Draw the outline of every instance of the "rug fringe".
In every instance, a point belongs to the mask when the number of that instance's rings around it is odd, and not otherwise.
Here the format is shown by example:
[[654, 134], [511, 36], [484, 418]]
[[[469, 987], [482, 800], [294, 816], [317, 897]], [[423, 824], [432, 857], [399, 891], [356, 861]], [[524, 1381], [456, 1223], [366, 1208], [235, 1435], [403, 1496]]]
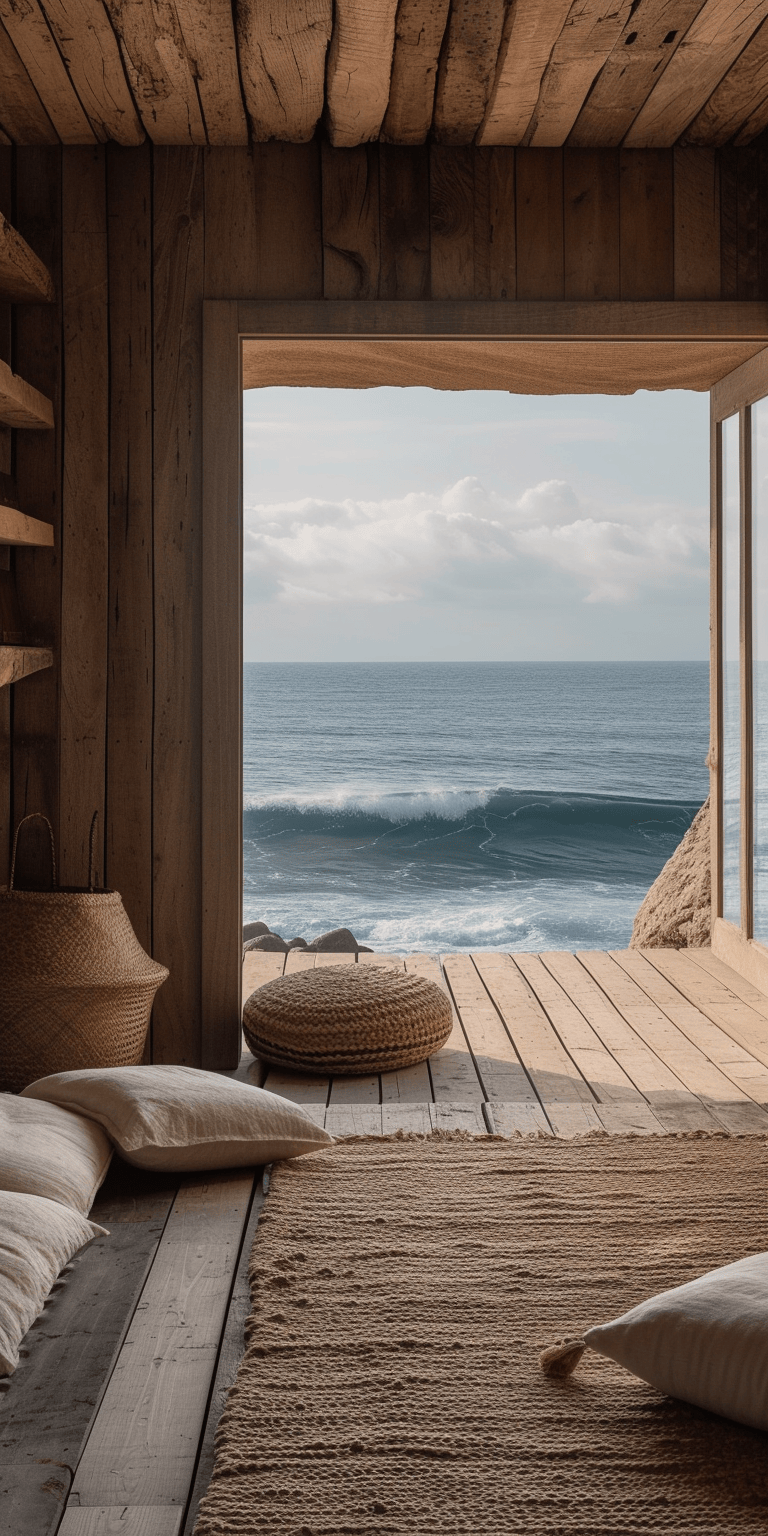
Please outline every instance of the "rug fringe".
[[669, 1132], [656, 1135], [633, 1131], [613, 1133], [601, 1128], [593, 1128], [571, 1137], [554, 1137], [542, 1132], [515, 1132], [508, 1136], [492, 1133], [475, 1133], [460, 1129], [451, 1130], [435, 1128], [428, 1132], [407, 1131], [402, 1129], [386, 1134], [355, 1134], [334, 1136], [334, 1144], [366, 1143], [371, 1144], [442, 1141], [492, 1143], [517, 1143], [521, 1141], [563, 1145], [593, 1140], [617, 1142], [640, 1141], [650, 1142], [719, 1140], [744, 1142], [749, 1141], [768, 1145], [768, 1134], [762, 1132], [732, 1133], [724, 1129]]

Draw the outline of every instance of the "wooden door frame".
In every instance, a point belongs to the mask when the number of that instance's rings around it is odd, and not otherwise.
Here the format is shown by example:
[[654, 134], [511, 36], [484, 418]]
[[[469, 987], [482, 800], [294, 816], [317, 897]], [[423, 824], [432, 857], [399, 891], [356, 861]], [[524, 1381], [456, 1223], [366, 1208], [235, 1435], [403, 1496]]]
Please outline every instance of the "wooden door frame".
[[[710, 394], [711, 449], [710, 586], [710, 666], [711, 736], [710, 755], [712, 894], [712, 950], [762, 989], [768, 989], [768, 947], [753, 938], [753, 892], [752, 888], [753, 832], [752, 609], [752, 539], [751, 406], [768, 395], [768, 349], [764, 350], [717, 383]], [[740, 471], [740, 613], [741, 791], [741, 927], [723, 919], [723, 833], [722, 820], [723, 698], [722, 673], [723, 592], [722, 526], [723, 514], [722, 479], [722, 428], [725, 420], [739, 414]]]
[[[682, 343], [735, 343], [765, 347], [768, 336], [768, 304], [761, 302], [690, 302], [255, 300], [234, 298], [203, 301], [202, 448], [203, 531], [202, 538], [202, 950], [201, 955], [202, 1065], [210, 1069], [232, 1069], [239, 1058], [241, 1035], [242, 812], [242, 345], [245, 340], [384, 341], [492, 341], [549, 344]], [[732, 379], [758, 361], [755, 357], [727, 377]]]

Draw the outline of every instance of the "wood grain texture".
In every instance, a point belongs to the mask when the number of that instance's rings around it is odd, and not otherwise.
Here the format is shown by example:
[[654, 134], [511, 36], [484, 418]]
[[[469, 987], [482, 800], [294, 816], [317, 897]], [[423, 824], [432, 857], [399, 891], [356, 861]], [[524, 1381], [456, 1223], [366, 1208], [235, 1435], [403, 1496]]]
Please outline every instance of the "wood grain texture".
[[97, 136], [85, 112], [65, 66], [56, 41], [37, 0], [22, 6], [11, 0], [0, 0], [0, 17], [57, 134], [63, 144], [82, 145], [96, 142]]
[[441, 50], [434, 108], [433, 133], [437, 142], [456, 146], [471, 144], [484, 118], [493, 82], [506, 11], [505, 0], [451, 0], [447, 29]]
[[523, 141], [537, 104], [542, 79], [571, 7], [571, 0], [553, 0], [544, 7], [536, 0], [517, 0], [516, 4], [507, 6], [495, 74], [485, 115], [476, 138], [479, 145], [517, 145]]
[[428, 299], [430, 290], [429, 153], [426, 148], [411, 148], [382, 144], [379, 150], [380, 220], [380, 297], [388, 299]]
[[2, 1462], [0, 1464], [0, 1536], [20, 1536], [21, 1532], [34, 1532], [36, 1536], [52, 1536], [59, 1526], [62, 1507], [71, 1482], [70, 1468]]
[[624, 140], [625, 147], [658, 148], [673, 145], [689, 127], [768, 14], [768, 0], [706, 0], [635, 119]]
[[149, 954], [152, 949], [152, 775], [154, 680], [152, 421], [152, 316], [151, 164], [148, 145], [132, 153], [111, 145], [107, 152], [107, 217], [110, 314], [108, 647], [105, 871], [108, 884], [119, 891], [139, 941]]
[[240, 81], [233, 9], [228, 0], [184, 0], [177, 10], [184, 43], [194, 63], [195, 82], [200, 101], [208, 144], [212, 146], [247, 146], [248, 132]]
[[620, 157], [620, 225], [621, 299], [652, 300], [672, 299], [674, 291], [674, 197], [673, 166], [671, 157], [663, 151], [622, 151]]
[[432, 1096], [437, 1103], [456, 1103], [481, 1104], [485, 1096], [465, 1033], [463, 1029], [450, 991], [438, 960], [432, 955], [414, 954], [406, 957], [406, 969], [426, 976], [442, 989], [451, 1002], [453, 1021], [452, 1031], [445, 1045], [430, 1057], [429, 1068], [432, 1087]]
[[0, 120], [5, 138], [13, 143], [32, 146], [59, 143], [58, 135], [41, 101], [26, 69], [4, 25], [0, 21]]
[[[203, 316], [203, 439], [202, 487], [205, 510], [202, 543], [202, 685], [203, 707], [201, 786], [202, 806], [202, 985], [202, 1066], [210, 1070], [236, 1067], [240, 1056], [242, 926], [242, 604], [237, 603], [233, 624], [232, 594], [242, 592], [242, 482], [240, 414], [232, 410], [230, 402], [241, 389], [237, 302], [224, 300], [206, 303]], [[206, 232], [206, 238], [226, 240], [226, 227]]]
[[364, 144], [377, 137], [387, 109], [390, 77], [393, 56], [397, 0], [335, 0], [333, 30], [328, 54], [326, 76], [326, 120], [331, 144], [336, 147], [351, 147]]
[[[17, 593], [27, 622], [39, 641], [53, 650], [54, 665], [26, 681], [14, 698], [13, 776], [13, 824], [32, 810], [43, 810], [59, 833], [59, 727], [61, 586], [62, 444], [60, 409], [62, 386], [61, 300], [54, 305], [25, 306], [15, 313], [16, 346], [30, 381], [52, 399], [57, 425], [54, 432], [39, 434], [19, 433], [16, 442], [16, 476], [20, 503], [54, 527], [54, 549], [17, 549], [15, 556]], [[58, 295], [61, 288], [61, 161], [58, 149], [28, 148], [16, 150], [16, 186], [15, 225], [52, 274]], [[48, 876], [48, 854], [41, 837], [36, 837], [25, 856], [22, 874], [29, 883], [44, 883]]]
[[563, 155], [558, 149], [536, 151], [525, 149], [516, 152], [517, 269], [517, 299], [551, 299], [560, 300], [564, 298], [564, 259]]
[[254, 139], [258, 143], [272, 139], [303, 144], [311, 140], [324, 108], [326, 55], [332, 27], [332, 0], [305, 0], [299, 5], [287, 0], [266, 7], [257, 0], [242, 0], [236, 10], [236, 19], [239, 59], [246, 105]]
[[166, 1223], [154, 1260], [76, 1469], [69, 1502], [86, 1507], [185, 1505], [191, 1486], [225, 1319], [250, 1204], [254, 1174], [238, 1169], [199, 1177], [185, 1176]]
[[[97, 140], [104, 142], [111, 140], [124, 145], [137, 145], [143, 140], [144, 134], [123, 66], [117, 40], [101, 0], [45, 0], [45, 16], [73, 86]], [[88, 143], [90, 135], [78, 142]]]
[[768, 1067], [768, 1018], [732, 992], [726, 983], [704, 971], [688, 958], [684, 951], [659, 950], [642, 951], [650, 963], [708, 1018], [761, 1063]]
[[584, 100], [618, 39], [631, 13], [632, 0], [620, 0], [614, 5], [605, 6], [602, 0], [579, 0], [571, 8], [553, 48], [543, 76], [535, 109], [525, 136], [525, 143], [540, 147], [562, 146], [570, 134]]
[[71, 1507], [66, 1510], [57, 1536], [181, 1536], [183, 1510], [169, 1506], [131, 1506], [119, 1505], [114, 1507], [80, 1508]]
[[104, 0], [117, 36], [128, 80], [145, 129], [155, 144], [247, 144], [247, 130], [239, 80], [232, 10], [225, 0], [163, 0], [159, 4], [147, 5], [138, 0]]
[[431, 291], [433, 299], [460, 299], [475, 297], [475, 166], [474, 153], [471, 149], [432, 145], [430, 152], [430, 197]]
[[396, 14], [395, 40], [388, 103], [380, 134], [381, 140], [397, 145], [421, 145], [425, 143], [432, 123], [439, 57], [447, 22], [450, 0], [400, 0]]
[[203, 221], [203, 168], [201, 152], [159, 149], [153, 159], [154, 430], [153, 437], [155, 510], [153, 532], [156, 622], [153, 785], [153, 941], [156, 958], [169, 957], [171, 976], [154, 1006], [154, 1060], [199, 1064], [201, 1057], [200, 1015], [201, 877], [199, 816], [190, 821], [190, 807], [201, 805], [201, 417], [202, 297], [204, 266]]
[[674, 298], [680, 300], [719, 299], [721, 286], [720, 255], [720, 193], [719, 168], [715, 152], [710, 150], [677, 148], [674, 152]]
[[618, 153], [588, 150], [565, 150], [563, 160], [564, 207], [564, 291], [566, 299], [619, 299], [621, 290], [620, 261], [620, 223], [619, 166]]
[[461, 1024], [471, 1049], [485, 1100], [534, 1105], [538, 1103], [537, 1094], [519, 1053], [470, 957], [465, 955], [443, 956], [443, 968]]
[[0, 687], [6, 687], [53, 665], [53, 653], [50, 649], [13, 644], [15, 645], [0, 645]]
[[640, 6], [631, 8], [622, 30], [577, 117], [568, 142], [576, 146], [617, 146], [621, 144], [643, 104], [702, 7], [702, 0], [644, 0]]
[[733, 139], [737, 144], [747, 144], [768, 124], [768, 23], [764, 21], [685, 132], [684, 139], [685, 144], [718, 147]]
[[255, 146], [253, 151], [254, 171], [255, 225], [254, 256], [256, 270], [256, 293], [265, 298], [323, 298], [322, 185], [319, 142], [304, 145], [274, 144]]
[[0, 544], [9, 545], [44, 547], [53, 547], [54, 541], [53, 526], [4, 505], [0, 505]]
[[324, 257], [324, 294], [327, 299], [369, 299], [378, 296], [380, 269], [379, 164], [378, 151], [363, 145], [355, 149], [335, 150], [324, 143], [322, 147], [322, 230]]
[[51, 401], [37, 390], [29, 382], [15, 374], [6, 363], [0, 360], [0, 421], [11, 427], [36, 430], [50, 430], [54, 425], [53, 409]]
[[4, 216], [0, 213], [0, 294], [4, 300], [16, 303], [35, 302], [52, 302], [55, 297], [53, 281], [44, 264]]
[[93, 812], [99, 812], [95, 858], [100, 882], [104, 874], [108, 626], [109, 415], [108, 263], [105, 152], [101, 148], [65, 150], [63, 157], [63, 219], [64, 363], [66, 383], [63, 430], [64, 448], [61, 666], [59, 863], [62, 884], [87, 884], [89, 831]]

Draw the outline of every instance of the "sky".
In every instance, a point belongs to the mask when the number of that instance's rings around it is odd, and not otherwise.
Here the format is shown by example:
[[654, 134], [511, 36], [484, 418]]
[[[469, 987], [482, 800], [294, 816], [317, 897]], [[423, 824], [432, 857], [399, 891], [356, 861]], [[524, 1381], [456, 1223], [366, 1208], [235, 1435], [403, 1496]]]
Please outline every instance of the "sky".
[[244, 393], [244, 660], [269, 662], [400, 661], [705, 660], [708, 655], [708, 394], [676, 391], [617, 396], [520, 396], [499, 392], [440, 392], [422, 388], [354, 390], [268, 388]]

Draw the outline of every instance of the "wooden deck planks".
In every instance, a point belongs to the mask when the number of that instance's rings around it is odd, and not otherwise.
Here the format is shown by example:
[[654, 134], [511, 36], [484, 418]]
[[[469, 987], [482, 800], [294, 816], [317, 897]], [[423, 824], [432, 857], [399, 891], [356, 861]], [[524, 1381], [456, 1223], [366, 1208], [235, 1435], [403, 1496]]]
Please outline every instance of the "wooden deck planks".
[[590, 974], [574, 955], [558, 953], [543, 955], [544, 961], [567, 989], [570, 995], [651, 1107], [664, 1130], [671, 1132], [720, 1129], [719, 1123], [710, 1111], [630, 1025]]
[[407, 970], [422, 974], [444, 990], [451, 1003], [453, 1016], [453, 1029], [445, 1045], [428, 1060], [434, 1102], [443, 1105], [451, 1103], [481, 1104], [485, 1097], [472, 1054], [451, 993], [439, 962], [434, 956], [423, 954], [408, 955], [405, 963]]
[[681, 951], [660, 949], [641, 951], [648, 961], [714, 1023], [764, 1065], [768, 1066], [768, 1018], [735, 994], [726, 984], [692, 961]]
[[167, 1222], [153, 1264], [76, 1471], [70, 1498], [71, 1505], [93, 1508], [127, 1506], [185, 1505], [194, 1474], [201, 1434], [253, 1186], [253, 1171], [235, 1170], [201, 1176], [185, 1176]]
[[141, 1507], [116, 1506], [95, 1508], [70, 1508], [66, 1510], [57, 1536], [181, 1536], [183, 1510], [169, 1506]]

